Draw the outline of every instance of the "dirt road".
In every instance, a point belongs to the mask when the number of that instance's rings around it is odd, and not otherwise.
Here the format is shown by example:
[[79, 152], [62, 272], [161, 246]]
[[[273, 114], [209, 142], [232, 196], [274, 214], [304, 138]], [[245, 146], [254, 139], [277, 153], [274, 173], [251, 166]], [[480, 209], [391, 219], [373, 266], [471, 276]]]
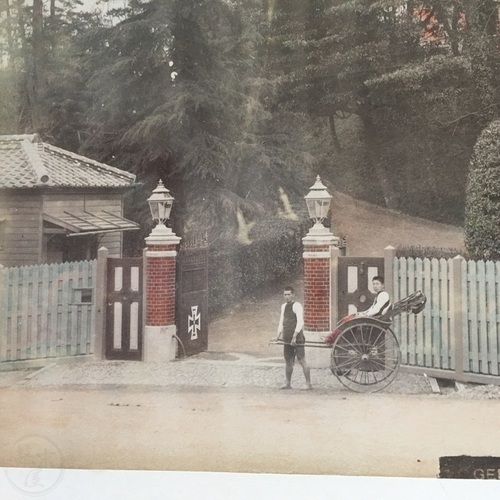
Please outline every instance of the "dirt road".
[[13, 387], [0, 389], [1, 466], [109, 469], [137, 469], [257, 472], [428, 477], [437, 477], [439, 456], [448, 455], [500, 455], [500, 435], [497, 430], [500, 400], [462, 400], [444, 399], [437, 395], [407, 396], [384, 394], [334, 394], [330, 391], [282, 391], [259, 389], [149, 389], [121, 388], [110, 390], [31, 389]]

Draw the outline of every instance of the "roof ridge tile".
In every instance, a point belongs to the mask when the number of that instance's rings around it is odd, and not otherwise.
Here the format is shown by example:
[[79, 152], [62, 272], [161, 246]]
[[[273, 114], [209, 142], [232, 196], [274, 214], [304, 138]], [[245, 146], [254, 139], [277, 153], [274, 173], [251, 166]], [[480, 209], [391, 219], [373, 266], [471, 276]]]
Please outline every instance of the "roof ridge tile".
[[44, 165], [42, 160], [39, 155], [39, 148], [44, 146], [42, 142], [37, 143], [36, 145], [29, 141], [25, 139], [21, 143], [22, 148], [29, 160], [31, 165], [35, 172], [37, 179], [37, 184], [46, 185], [50, 185], [48, 183], [50, 179], [47, 170]]
[[35, 134], [20, 134], [4, 135], [0, 135], [0, 142], [6, 142], [28, 140], [33, 143], [37, 142], [41, 142], [40, 137], [38, 134], [34, 133]]

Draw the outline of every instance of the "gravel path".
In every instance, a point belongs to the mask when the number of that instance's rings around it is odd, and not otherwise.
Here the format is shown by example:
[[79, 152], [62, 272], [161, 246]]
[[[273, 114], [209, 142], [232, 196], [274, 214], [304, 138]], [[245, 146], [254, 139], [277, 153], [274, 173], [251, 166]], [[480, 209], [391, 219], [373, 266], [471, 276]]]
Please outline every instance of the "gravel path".
[[[166, 363], [152, 363], [113, 361], [52, 364], [40, 370], [5, 372], [0, 372], [0, 387], [16, 385], [28, 388], [43, 387], [80, 387], [95, 388], [124, 386], [163, 387], [230, 388], [275, 390], [284, 383], [284, 362], [278, 358], [264, 358], [247, 354], [207, 352], [187, 359]], [[453, 386], [443, 387], [440, 395], [433, 394], [428, 380], [424, 377], [400, 372], [392, 384], [382, 390], [380, 394], [427, 395], [434, 397], [441, 397], [467, 399], [500, 399], [500, 388], [488, 385], [487, 386], [468, 384], [457, 390]], [[351, 393], [332, 374], [329, 368], [311, 368], [311, 376], [314, 389], [322, 393]], [[295, 389], [303, 389], [305, 385], [301, 367], [297, 365], [294, 372], [292, 383]]]

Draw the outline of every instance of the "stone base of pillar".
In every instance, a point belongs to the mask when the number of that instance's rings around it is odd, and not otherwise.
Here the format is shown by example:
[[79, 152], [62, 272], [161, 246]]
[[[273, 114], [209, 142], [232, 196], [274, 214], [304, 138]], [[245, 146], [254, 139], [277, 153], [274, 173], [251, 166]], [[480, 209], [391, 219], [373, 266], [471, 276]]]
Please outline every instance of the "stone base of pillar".
[[170, 325], [168, 326], [145, 326], [143, 342], [143, 362], [163, 362], [175, 360], [177, 351], [176, 325]]
[[[306, 346], [306, 360], [310, 368], [329, 368], [330, 366], [331, 349], [327, 348], [312, 347], [308, 348]], [[322, 337], [323, 338], [327, 336], [332, 332], [313, 332], [304, 330], [304, 334], [307, 341], [323, 343]], [[314, 380], [311, 381], [314, 387]]]

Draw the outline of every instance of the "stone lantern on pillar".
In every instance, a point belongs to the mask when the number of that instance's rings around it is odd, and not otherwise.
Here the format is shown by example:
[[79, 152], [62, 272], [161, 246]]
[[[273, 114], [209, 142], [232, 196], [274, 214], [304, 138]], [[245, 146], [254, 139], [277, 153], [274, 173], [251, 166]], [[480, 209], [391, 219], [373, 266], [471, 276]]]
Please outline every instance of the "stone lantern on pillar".
[[[310, 217], [315, 223], [303, 239], [304, 251], [303, 255], [304, 261], [304, 332], [308, 340], [318, 342], [332, 331], [336, 293], [332, 269], [332, 256], [335, 262], [338, 255], [339, 238], [333, 235], [329, 228], [324, 226], [323, 222], [328, 215], [332, 198], [318, 175], [316, 181], [305, 198]], [[324, 358], [329, 356], [328, 350], [316, 349], [308, 354], [308, 362], [313, 366], [317, 364], [324, 366]]]
[[323, 221], [327, 218], [330, 207], [332, 197], [328, 192], [326, 188], [321, 181], [320, 177], [318, 174], [315, 184], [311, 186], [310, 191], [305, 197], [306, 202], [310, 218], [314, 221], [314, 225], [310, 230], [308, 234], [313, 235], [327, 235], [331, 234], [328, 229], [323, 225]]
[[145, 252], [146, 284], [145, 288], [146, 320], [143, 351], [144, 355], [144, 361], [169, 361], [175, 359], [177, 346], [176, 337], [175, 309], [176, 259], [177, 253], [176, 248], [181, 240], [164, 224], [169, 218], [174, 199], [161, 180], [148, 200], [153, 220], [158, 222], [151, 233], [145, 240], [147, 246]]
[[147, 200], [149, 205], [153, 221], [156, 221], [157, 224], [150, 235], [146, 240], [146, 242], [150, 241], [156, 237], [162, 237], [167, 234], [171, 235], [173, 233], [170, 228], [166, 227], [165, 223], [169, 218], [174, 199], [167, 188], [164, 186], [162, 181], [160, 180], [157, 186], [153, 191], [151, 196]]

